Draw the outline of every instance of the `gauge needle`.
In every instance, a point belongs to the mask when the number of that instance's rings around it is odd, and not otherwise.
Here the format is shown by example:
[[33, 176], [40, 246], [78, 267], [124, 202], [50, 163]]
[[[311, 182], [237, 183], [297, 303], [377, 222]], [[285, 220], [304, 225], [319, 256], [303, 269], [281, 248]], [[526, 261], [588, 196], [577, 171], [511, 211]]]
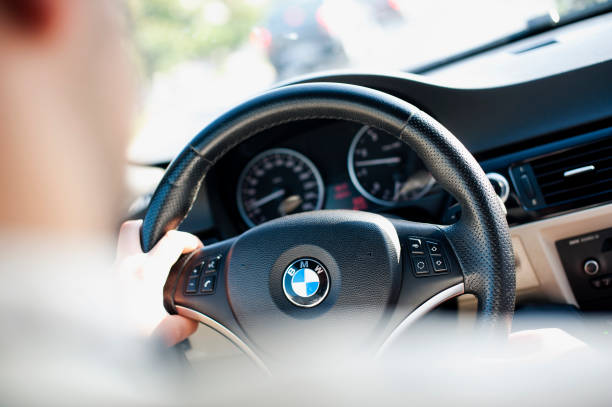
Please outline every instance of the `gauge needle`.
[[253, 209], [260, 207], [264, 205], [269, 202], [281, 197], [285, 195], [285, 191], [286, 190], [282, 189], [274, 192], [266, 196], [261, 198], [250, 205], [250, 208]]
[[421, 191], [413, 196], [412, 199], [417, 199], [427, 194], [431, 188], [435, 183], [435, 179], [428, 172], [424, 171], [419, 171], [406, 181], [403, 185], [399, 191], [398, 197], [406, 194], [412, 190], [421, 189]]
[[373, 166], [377, 165], [392, 164], [396, 164], [401, 162], [401, 157], [389, 157], [387, 158], [376, 159], [357, 161], [355, 163], [356, 167]]
[[381, 146], [381, 151], [385, 152], [387, 151], [401, 147], [402, 143], [403, 142], [397, 141], [390, 144], [384, 145]]
[[303, 200], [299, 195], [291, 195], [282, 201], [279, 206], [278, 210], [280, 215], [284, 216], [291, 213], [296, 209], [302, 204]]
[[395, 201], [399, 200], [400, 193], [402, 188], [402, 183], [396, 180], [394, 188], [394, 192], [393, 201]]

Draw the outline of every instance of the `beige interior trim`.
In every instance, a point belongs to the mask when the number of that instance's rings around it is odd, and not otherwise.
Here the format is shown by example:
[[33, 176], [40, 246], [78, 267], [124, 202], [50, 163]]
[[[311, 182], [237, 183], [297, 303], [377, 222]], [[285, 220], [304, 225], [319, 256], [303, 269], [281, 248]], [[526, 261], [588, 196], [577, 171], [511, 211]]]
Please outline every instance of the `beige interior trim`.
[[[572, 291], [555, 245], [556, 241], [612, 227], [612, 203], [563, 215], [510, 228], [515, 255], [517, 282], [517, 299], [527, 295], [534, 295], [552, 302], [563, 303], [579, 306]], [[476, 298], [471, 295], [464, 295], [459, 298], [459, 308], [463, 318], [472, 316], [476, 311]], [[472, 318], [466, 323], [472, 323]]]
[[532, 289], [537, 288], [540, 284], [536, 274], [530, 261], [524, 246], [519, 236], [512, 236], [512, 243], [515, 255], [516, 281], [516, 288], [518, 292], [523, 292]]
[[510, 228], [512, 236], [518, 263], [520, 269], [517, 273], [517, 294], [534, 288], [532, 279], [525, 270], [531, 268], [536, 278], [537, 288], [537, 293], [552, 301], [578, 305], [571, 289], [555, 245], [556, 241], [567, 238], [588, 233], [607, 228], [612, 227], [612, 203], [601, 206], [583, 210]]

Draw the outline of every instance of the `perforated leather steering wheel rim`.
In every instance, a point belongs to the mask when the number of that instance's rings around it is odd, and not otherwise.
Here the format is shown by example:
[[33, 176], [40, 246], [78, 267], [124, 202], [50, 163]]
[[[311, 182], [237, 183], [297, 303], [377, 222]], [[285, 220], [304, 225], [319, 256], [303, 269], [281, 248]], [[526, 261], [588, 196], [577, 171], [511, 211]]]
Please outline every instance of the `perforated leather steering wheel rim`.
[[479, 312], [483, 326], [508, 333], [514, 309], [515, 293], [515, 272], [512, 245], [503, 207], [478, 163], [464, 146], [445, 128], [433, 118], [407, 102], [382, 92], [354, 85], [327, 83], [309, 83], [278, 88], [256, 97], [227, 112], [202, 130], [182, 151], [170, 165], [152, 197], [141, 231], [142, 250], [149, 251], [168, 230], [176, 229], [187, 215], [210, 168], [230, 150], [251, 137], [267, 129], [294, 121], [317, 119], [328, 119], [352, 121], [382, 130], [396, 137], [413, 149], [442, 187], [457, 199], [462, 208], [462, 216], [456, 224], [442, 227], [459, 259], [464, 280], [465, 292], [473, 294], [479, 299]]

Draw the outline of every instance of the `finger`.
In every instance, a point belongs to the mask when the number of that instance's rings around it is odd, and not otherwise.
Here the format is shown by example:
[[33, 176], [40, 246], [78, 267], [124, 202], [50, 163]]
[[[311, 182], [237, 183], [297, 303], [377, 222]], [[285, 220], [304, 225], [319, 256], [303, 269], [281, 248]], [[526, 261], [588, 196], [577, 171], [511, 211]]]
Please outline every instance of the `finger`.
[[188, 253], [203, 246], [202, 242], [194, 235], [185, 232], [173, 231], [166, 232], [166, 234], [149, 253], [148, 260], [154, 264], [156, 269], [163, 270], [167, 273], [174, 264], [183, 253]]
[[143, 253], [142, 250], [140, 240], [140, 232], [142, 225], [142, 220], [131, 220], [123, 223], [120, 229], [117, 246], [117, 258], [121, 259], [129, 256]]
[[175, 345], [186, 339], [194, 333], [195, 333], [198, 327], [198, 322], [194, 320], [178, 315], [169, 315], [163, 319], [155, 329], [152, 334], [155, 337], [159, 337], [168, 348]]

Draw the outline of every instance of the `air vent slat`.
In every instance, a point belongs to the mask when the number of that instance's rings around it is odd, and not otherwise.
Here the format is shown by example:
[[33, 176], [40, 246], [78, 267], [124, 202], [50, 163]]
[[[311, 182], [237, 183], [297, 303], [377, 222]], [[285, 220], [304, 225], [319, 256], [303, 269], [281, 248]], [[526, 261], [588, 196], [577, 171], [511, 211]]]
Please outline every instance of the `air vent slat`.
[[612, 157], [598, 160], [591, 160], [580, 163], [574, 164], [564, 167], [558, 169], [554, 171], [542, 174], [537, 174], [536, 177], [538, 181], [541, 185], [549, 183], [555, 181], [559, 181], [569, 177], [567, 177], [564, 175], [566, 171], [587, 167], [592, 165], [595, 169], [591, 171], [591, 176], [593, 172], [604, 171], [608, 168], [612, 166]]
[[[596, 198], [598, 202], [606, 202], [612, 200], [612, 190], [602, 191], [603, 192], [592, 193], [585, 195], [581, 196], [580, 200], [588, 200]], [[555, 205], [560, 205], [580, 201], [574, 198], [569, 198], [565, 200], [559, 200], [553, 204]]]
[[[567, 194], [576, 193], [582, 190], [586, 189], [590, 189], [598, 185], [605, 183], [612, 183], [612, 178], [608, 178], [606, 179], [591, 183], [587, 186], [581, 185], [573, 186], [575, 187], [560, 190], [556, 190], [552, 192], [545, 193], [545, 197], [554, 199], [556, 197], [561, 194]], [[608, 189], [612, 190], [612, 186], [609, 185]]]
[[544, 165], [540, 165], [537, 167], [533, 166], [536, 173], [543, 176], [554, 172], [564, 168], [566, 169], [573, 166], [579, 166], [585, 163], [592, 163], [600, 161], [604, 161], [610, 159], [612, 155], [612, 148], [608, 149], [607, 148], [599, 151], [595, 151], [587, 152], [578, 156], [571, 156], [565, 157], [561, 160], [556, 160], [556, 162]]
[[588, 165], [593, 165], [597, 168], [609, 166], [612, 161], [612, 156], [602, 157], [591, 156], [587, 159], [577, 160], [569, 160], [562, 165], [556, 167], [547, 171], [539, 171], [535, 169], [538, 178], [542, 178], [559, 173], [562, 173], [566, 171]]
[[[536, 162], [532, 163], [532, 167], [536, 170], [542, 171], [544, 167], [553, 166], [559, 163], [564, 163], [568, 162], [574, 158], [578, 159], [596, 154], [602, 157], [609, 157], [612, 151], [612, 145], [608, 144], [600, 145], [596, 151], [591, 148], [577, 148], [563, 151], [541, 159]], [[607, 142], [612, 144], [612, 139]]]
[[[595, 142], [560, 151], [531, 161], [530, 164], [547, 206], [558, 205], [574, 201], [599, 199], [603, 202], [611, 198], [612, 192], [612, 138], [608, 137]], [[572, 172], [580, 169], [584, 171]]]

